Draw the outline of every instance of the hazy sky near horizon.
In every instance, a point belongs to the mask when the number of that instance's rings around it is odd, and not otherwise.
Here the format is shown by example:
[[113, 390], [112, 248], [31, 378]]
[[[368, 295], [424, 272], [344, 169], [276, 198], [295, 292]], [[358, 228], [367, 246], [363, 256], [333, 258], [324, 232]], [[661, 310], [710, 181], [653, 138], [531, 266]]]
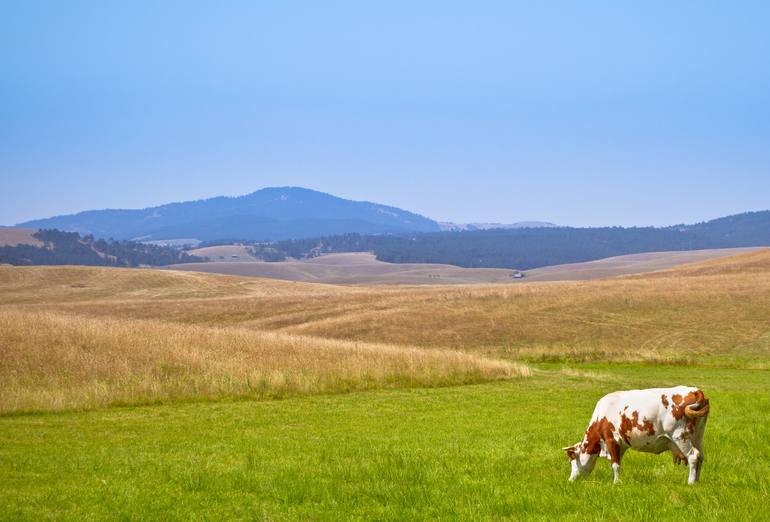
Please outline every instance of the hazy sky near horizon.
[[5, 2], [0, 12], [0, 224], [96, 208], [136, 208], [219, 195], [240, 195], [268, 186], [300, 185], [348, 198], [391, 204], [438, 219], [459, 222], [545, 220], [567, 225], [661, 225], [697, 221], [770, 206], [770, 2], [510, 2], [392, 1], [383, 2], [139, 2]]

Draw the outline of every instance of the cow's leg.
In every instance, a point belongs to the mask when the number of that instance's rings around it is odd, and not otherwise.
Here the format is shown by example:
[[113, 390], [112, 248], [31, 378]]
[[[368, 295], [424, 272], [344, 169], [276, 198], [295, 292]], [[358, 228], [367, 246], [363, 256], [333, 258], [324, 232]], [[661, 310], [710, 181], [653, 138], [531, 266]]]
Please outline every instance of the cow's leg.
[[677, 444], [672, 441], [669, 441], [669, 448], [673, 456], [673, 462], [675, 465], [683, 463], [687, 461], [687, 457], [682, 451]]
[[701, 448], [706, 424], [708, 417], [704, 417], [697, 422], [692, 439], [694, 448], [698, 450], [699, 456], [696, 466], [695, 482], [699, 481], [703, 462], [704, 460], [704, 455]]
[[613, 472], [613, 482], [616, 484], [620, 483], [619, 472], [620, 474], [620, 464], [623, 452], [616, 440], [611, 437], [607, 437], [604, 442], [612, 464], [611, 464]]
[[700, 453], [699, 451], [699, 456], [696, 467], [696, 473], [695, 480], [696, 482], [700, 480], [700, 476], [703, 462], [704, 460], [704, 456], [702, 450]]
[[698, 469], [702, 460], [702, 456], [700, 452], [697, 448], [693, 447], [690, 451], [688, 456], [689, 472], [688, 484], [694, 484], [698, 479]]
[[673, 437], [673, 445], [671, 445], [671, 449], [675, 456], [674, 455], [675, 462], [680, 459], [684, 461], [685, 459], [689, 465], [689, 474], [688, 483], [691, 484], [695, 482], [695, 474], [697, 461], [698, 451], [693, 445], [690, 436], [686, 433], [683, 428], [676, 431]]
[[697, 454], [697, 459], [695, 465], [695, 474], [694, 481], [689, 483], [698, 482], [700, 479], [701, 470], [704, 459], [704, 455], [702, 451], [698, 445], [693, 445], [693, 450], [691, 450]]

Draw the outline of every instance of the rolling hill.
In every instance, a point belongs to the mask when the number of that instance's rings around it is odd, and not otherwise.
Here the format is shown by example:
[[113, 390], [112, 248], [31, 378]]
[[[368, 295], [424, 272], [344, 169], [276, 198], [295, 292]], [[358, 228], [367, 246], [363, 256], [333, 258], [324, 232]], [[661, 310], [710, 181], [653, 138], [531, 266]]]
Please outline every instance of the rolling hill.
[[246, 247], [233, 245], [197, 249], [188, 252], [197, 256], [209, 256], [210, 262], [170, 265], [170, 269], [179, 270], [330, 284], [361, 284], [366, 285], [395, 284], [424, 285], [506, 283], [513, 282], [587, 280], [649, 272], [701, 261], [739, 254], [753, 249], [720, 249], [636, 254], [607, 258], [590, 262], [550, 266], [527, 271], [520, 281], [512, 277], [515, 272], [509, 269], [489, 268], [467, 268], [450, 265], [422, 263], [389, 263], [377, 260], [372, 253], [351, 253], [329, 254], [308, 259], [277, 262], [266, 262], [255, 259]]
[[[265, 262], [241, 257], [237, 259], [227, 258], [223, 260], [185, 265], [171, 265], [170, 269], [279, 279], [284, 280], [336, 284], [464, 284], [508, 282], [512, 280], [512, 271], [504, 269], [471, 269], [448, 265], [432, 264], [387, 263], [378, 260], [370, 253], [342, 253], [321, 256], [306, 260], [277, 262]], [[208, 249], [199, 249], [195, 251], [199, 256]]]
[[39, 239], [34, 235], [38, 230], [25, 228], [11, 227], [0, 227], [0, 247], [16, 247], [20, 245], [26, 245], [40, 247], [44, 246], [44, 242]]
[[373, 203], [347, 200], [324, 193], [297, 187], [264, 188], [241, 197], [218, 197], [133, 210], [121, 209], [89, 210], [75, 214], [30, 221], [17, 225], [21, 227], [56, 229], [104, 238], [129, 239], [146, 241], [191, 238], [199, 240], [243, 239], [260, 241], [310, 237], [348, 233], [372, 234], [439, 231], [439, 225], [434, 221], [422, 216], [393, 207]]
[[527, 270], [526, 275], [526, 281], [571, 281], [600, 279], [660, 271], [694, 263], [734, 256], [761, 249], [753, 247], [739, 248], [713, 249], [684, 251], [650, 252], [611, 257], [592, 261], [549, 266]]
[[0, 413], [28, 409], [63, 409], [168, 399], [182, 400], [224, 397], [265, 397], [394, 386], [426, 386], [494, 380], [528, 373], [524, 368], [510, 363], [577, 362], [605, 361], [767, 369], [769, 344], [770, 253], [768, 249], [641, 275], [597, 281], [465, 286], [336, 286], [185, 272], [95, 267], [0, 267], [0, 345], [6, 348], [0, 366]]

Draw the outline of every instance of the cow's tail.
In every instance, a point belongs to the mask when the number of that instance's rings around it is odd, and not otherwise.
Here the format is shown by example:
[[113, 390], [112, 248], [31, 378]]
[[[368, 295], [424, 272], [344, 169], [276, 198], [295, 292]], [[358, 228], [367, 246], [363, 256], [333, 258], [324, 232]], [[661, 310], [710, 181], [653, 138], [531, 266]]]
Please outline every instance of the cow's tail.
[[684, 412], [686, 417], [692, 419], [702, 418], [707, 416], [709, 412], [709, 399], [705, 398], [702, 403], [698, 403], [691, 405], [686, 405]]

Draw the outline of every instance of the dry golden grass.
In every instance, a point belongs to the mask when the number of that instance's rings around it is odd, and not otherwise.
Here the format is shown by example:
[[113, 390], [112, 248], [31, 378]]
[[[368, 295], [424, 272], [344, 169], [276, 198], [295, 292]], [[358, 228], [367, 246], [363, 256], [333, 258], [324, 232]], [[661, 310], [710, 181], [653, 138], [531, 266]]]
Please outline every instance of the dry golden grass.
[[325, 340], [272, 332], [257, 332], [235, 328], [216, 328], [174, 324], [158, 321], [80, 317], [50, 312], [25, 312], [2, 310], [0, 316], [0, 412], [65, 409], [183, 399], [212, 399], [226, 397], [270, 397], [299, 393], [327, 393], [387, 386], [432, 386], [475, 382], [529, 375], [527, 367], [504, 361], [494, 360], [456, 351], [428, 350], [398, 346]]
[[2, 304], [45, 304], [67, 302], [107, 301], [111, 302], [126, 301], [182, 300], [205, 298], [248, 296], [268, 296], [286, 293], [287, 283], [296, 295], [318, 294], [322, 288], [315, 285], [259, 279], [212, 275], [200, 273], [146, 269], [132, 269], [78, 266], [44, 266], [16, 267], [8, 265], [0, 265], [0, 296]]
[[73, 407], [194, 397], [259, 396], [332, 391], [391, 385], [432, 385], [492, 379], [527, 373], [523, 368], [498, 361], [637, 362], [760, 368], [770, 368], [770, 249], [645, 275], [597, 281], [474, 286], [398, 287], [345, 287], [167, 271], [70, 267], [0, 267], [2, 410]]
[[[89, 279], [87, 288], [67, 289], [68, 283], [59, 283], [59, 288], [33, 292], [31, 286], [9, 292], [0, 289], [0, 299], [35, 309], [64, 310], [77, 315], [156, 319], [182, 324], [237, 327], [258, 331], [274, 331], [333, 339], [461, 350], [497, 357], [531, 361], [613, 361], [715, 365], [767, 368], [770, 346], [770, 250], [639, 276], [596, 281], [473, 286], [397, 287], [343, 287], [208, 275], [124, 270], [112, 270], [108, 277]], [[40, 285], [50, 274], [35, 275]]]
[[733, 256], [724, 257], [687, 265], [674, 269], [663, 270], [649, 276], [654, 277], [667, 277], [672, 275], [685, 277], [715, 275], [742, 274], [753, 274], [766, 272], [770, 271], [770, 250], [764, 249]]
[[[171, 267], [176, 270], [191, 271], [240, 276], [275, 278], [283, 280], [336, 284], [392, 285], [445, 284], [473, 284], [511, 282], [512, 271], [508, 269], [486, 268], [465, 268], [449, 265], [422, 263], [388, 263], [380, 261], [371, 253], [341, 253], [323, 255], [312, 259], [277, 262], [261, 262], [249, 257], [241, 256], [234, 260], [227, 256], [222, 260], [216, 260], [212, 262], [178, 264]], [[245, 247], [210, 247], [190, 252], [207, 254], [208, 249], [235, 249]]]

